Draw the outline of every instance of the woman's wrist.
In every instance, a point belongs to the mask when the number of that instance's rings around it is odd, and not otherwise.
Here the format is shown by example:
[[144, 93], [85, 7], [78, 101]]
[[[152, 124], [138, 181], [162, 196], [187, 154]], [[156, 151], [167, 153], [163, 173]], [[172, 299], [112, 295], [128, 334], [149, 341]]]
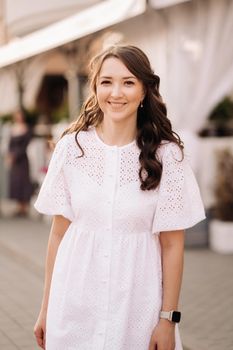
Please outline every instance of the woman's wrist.
[[41, 313], [47, 313], [48, 303], [46, 302], [42, 302], [41, 308], [40, 312], [41, 310]]
[[170, 321], [169, 320], [160, 318], [159, 320], [159, 324], [164, 327], [173, 328], [175, 327], [175, 323]]

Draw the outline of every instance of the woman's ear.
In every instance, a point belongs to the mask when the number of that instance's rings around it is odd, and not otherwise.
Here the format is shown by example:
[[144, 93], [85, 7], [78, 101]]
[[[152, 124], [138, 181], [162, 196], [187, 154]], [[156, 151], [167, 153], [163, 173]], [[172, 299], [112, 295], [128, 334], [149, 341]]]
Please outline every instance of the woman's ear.
[[146, 88], [147, 87], [143, 86], [142, 98], [141, 101], [143, 101], [146, 95], [147, 91], [146, 92]]

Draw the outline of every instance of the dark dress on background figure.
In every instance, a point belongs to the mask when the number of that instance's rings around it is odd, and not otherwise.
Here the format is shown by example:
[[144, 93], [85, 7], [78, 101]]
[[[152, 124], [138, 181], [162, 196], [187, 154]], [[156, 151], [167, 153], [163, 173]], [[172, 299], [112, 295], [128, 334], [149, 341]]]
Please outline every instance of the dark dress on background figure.
[[20, 135], [12, 135], [10, 139], [9, 146], [9, 152], [13, 157], [13, 161], [9, 173], [9, 198], [22, 202], [29, 202], [32, 194], [32, 185], [30, 179], [29, 167], [29, 163], [26, 151], [32, 135], [30, 129], [24, 133]]

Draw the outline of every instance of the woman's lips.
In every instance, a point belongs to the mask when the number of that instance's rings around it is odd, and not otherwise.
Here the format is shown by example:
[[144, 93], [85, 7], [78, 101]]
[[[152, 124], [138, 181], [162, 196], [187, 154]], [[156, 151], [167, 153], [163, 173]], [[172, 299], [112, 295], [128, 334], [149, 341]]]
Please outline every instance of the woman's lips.
[[126, 105], [126, 103], [124, 102], [114, 102], [108, 101], [108, 102], [111, 106], [116, 107], [118, 108]]

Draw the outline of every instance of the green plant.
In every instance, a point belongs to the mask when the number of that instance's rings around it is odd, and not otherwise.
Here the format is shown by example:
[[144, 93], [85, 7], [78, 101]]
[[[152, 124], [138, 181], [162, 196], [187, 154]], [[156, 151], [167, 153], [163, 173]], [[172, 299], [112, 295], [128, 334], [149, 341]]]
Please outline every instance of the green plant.
[[12, 119], [12, 114], [8, 113], [10, 114], [6, 114], [0, 115], [1, 124], [2, 123], [7, 123], [11, 121]]
[[228, 149], [221, 150], [217, 154], [217, 173], [215, 187], [214, 191], [216, 200], [214, 211], [214, 216], [219, 219], [223, 221], [233, 221], [233, 183], [232, 179], [233, 175], [233, 156], [232, 152]]
[[233, 134], [233, 102], [231, 98], [229, 97], [225, 97], [218, 103], [210, 113], [206, 121], [206, 125], [198, 132], [199, 136], [204, 137], [213, 136], [217, 137], [232, 136]]
[[225, 97], [222, 101], [221, 100], [217, 106], [213, 109], [208, 118], [209, 120], [214, 122], [218, 124], [223, 124], [227, 123], [232, 120], [233, 120], [233, 101], [229, 98], [231, 97]]
[[64, 101], [62, 105], [58, 106], [60, 107], [56, 109], [51, 112], [51, 115], [52, 123], [57, 123], [63, 120], [68, 120], [69, 116], [68, 106], [68, 102], [66, 101]]
[[[34, 110], [31, 110], [23, 109], [23, 112], [25, 116], [26, 123], [32, 126], [36, 124], [38, 117], [39, 114], [38, 111]], [[4, 123], [8, 122], [12, 122], [13, 118], [13, 112], [8, 114], [2, 115], [0, 115], [1, 122]]]

